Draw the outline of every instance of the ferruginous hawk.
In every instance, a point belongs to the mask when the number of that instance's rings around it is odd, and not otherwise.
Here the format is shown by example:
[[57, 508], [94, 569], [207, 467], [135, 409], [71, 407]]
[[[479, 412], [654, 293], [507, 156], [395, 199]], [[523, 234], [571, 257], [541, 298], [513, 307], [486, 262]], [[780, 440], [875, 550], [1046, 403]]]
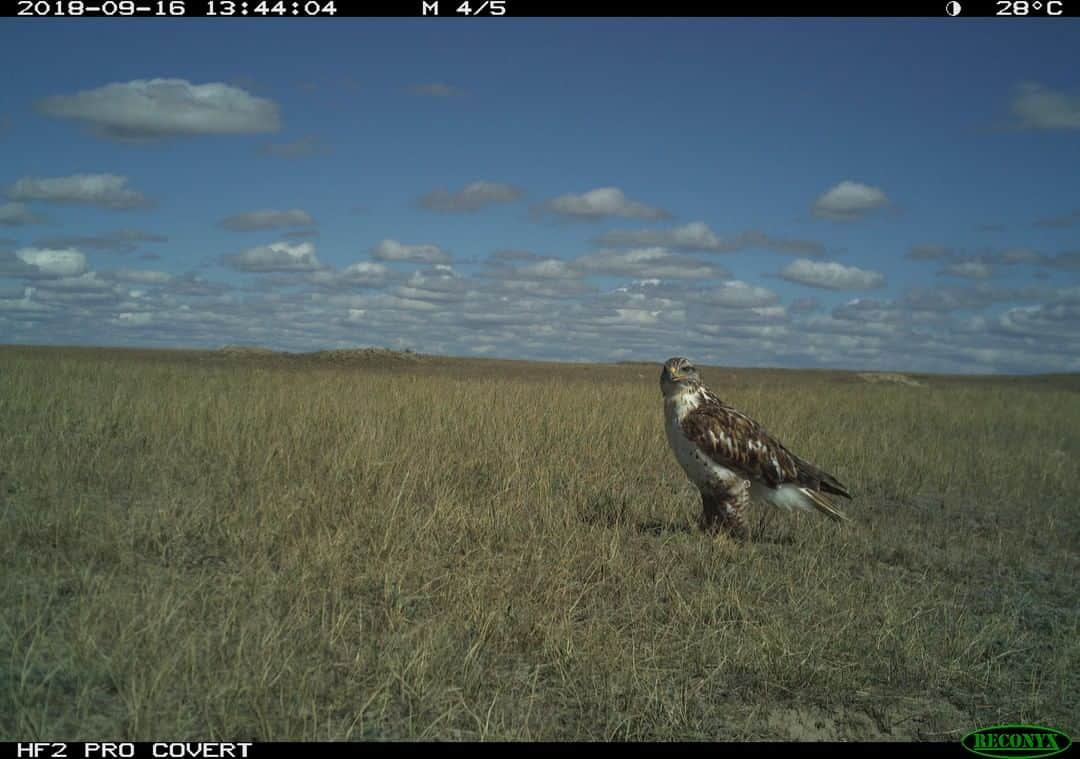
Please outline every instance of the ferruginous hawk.
[[816, 510], [835, 520], [848, 520], [829, 500], [829, 494], [851, 499], [849, 492], [836, 478], [793, 454], [752, 419], [720, 399], [704, 385], [692, 363], [684, 357], [672, 357], [664, 363], [660, 378], [664, 401], [667, 438], [679, 463], [701, 494], [703, 509], [700, 524], [703, 530], [714, 532], [722, 528], [735, 538], [744, 542], [750, 536], [744, 512], [752, 498], [782, 509]]

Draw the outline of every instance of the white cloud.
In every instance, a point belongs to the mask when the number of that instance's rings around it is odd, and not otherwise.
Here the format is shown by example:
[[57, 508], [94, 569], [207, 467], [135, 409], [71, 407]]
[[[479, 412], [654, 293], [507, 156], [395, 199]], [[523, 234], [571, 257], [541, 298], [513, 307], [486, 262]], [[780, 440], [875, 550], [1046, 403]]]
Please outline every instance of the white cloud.
[[387, 277], [390, 271], [386, 266], [378, 263], [370, 262], [357, 262], [346, 267], [341, 273], [342, 279], [347, 281], [368, 284], [375, 284], [384, 281]]
[[673, 254], [662, 248], [653, 247], [626, 251], [599, 251], [581, 256], [574, 261], [573, 265], [588, 273], [630, 276], [641, 279], [697, 279], [722, 278], [726, 276], [726, 271], [689, 256]]
[[556, 258], [551, 258], [540, 261], [524, 264], [515, 268], [514, 273], [519, 277], [533, 279], [570, 279], [580, 277], [580, 272], [572, 267], [569, 262]]
[[1034, 295], [1035, 294], [1013, 289], [1008, 290], [990, 287], [983, 283], [967, 287], [933, 288], [912, 288], [906, 293], [905, 300], [908, 306], [916, 311], [925, 311], [943, 313], [963, 309], [979, 309], [995, 303], [1013, 301]]
[[582, 272], [570, 262], [564, 259], [552, 257], [545, 257], [519, 252], [502, 251], [489, 257], [488, 262], [490, 269], [486, 276], [501, 279], [530, 280], [556, 280], [577, 279], [582, 276]]
[[774, 305], [779, 299], [777, 294], [763, 287], [755, 286], [739, 280], [731, 280], [720, 283], [714, 287], [705, 288], [697, 298], [701, 303], [729, 308], [749, 308]]
[[616, 308], [611, 313], [598, 315], [588, 319], [588, 323], [601, 326], [636, 327], [651, 327], [660, 326], [674, 322], [681, 322], [685, 320], [685, 313], [681, 311], [666, 312], [638, 309]]
[[138, 284], [157, 285], [169, 284], [173, 279], [173, 275], [169, 273], [165, 272], [149, 270], [134, 270], [122, 268], [112, 273], [112, 278], [119, 281]]
[[37, 313], [51, 311], [50, 307], [34, 299], [35, 288], [26, 287], [21, 298], [0, 298], [0, 312], [15, 313]]
[[378, 287], [387, 283], [391, 277], [392, 273], [388, 267], [380, 263], [364, 261], [351, 264], [341, 271], [335, 271], [328, 269], [312, 272], [305, 279], [312, 284], [330, 288], [369, 287]]
[[775, 251], [780, 253], [813, 256], [823, 255], [825, 250], [822, 244], [814, 241], [806, 240], [776, 238], [756, 230], [747, 230], [732, 238], [720, 238], [703, 222], [697, 221], [669, 229], [613, 230], [596, 237], [595, 242], [604, 246], [663, 247], [675, 250], [723, 253], [755, 248]]
[[980, 261], [971, 260], [953, 263], [945, 267], [941, 273], [968, 279], [986, 279], [990, 277], [992, 273], [990, 266]]
[[22, 177], [7, 189], [9, 199], [24, 201], [43, 201], [63, 203], [85, 203], [116, 209], [126, 209], [144, 207], [151, 203], [140, 193], [127, 187], [128, 178], [111, 174], [79, 174], [64, 177], [48, 178]]
[[1076, 270], [1080, 269], [1080, 249], [1069, 251], [1043, 258], [1044, 263], [1055, 268], [1067, 270]]
[[547, 210], [559, 215], [581, 219], [597, 219], [608, 216], [648, 219], [662, 219], [671, 216], [668, 212], [628, 199], [620, 189], [613, 187], [604, 187], [591, 190], [579, 195], [565, 194], [549, 201], [545, 206]]
[[863, 289], [884, 287], [885, 277], [880, 273], [851, 266], [847, 266], [834, 262], [813, 261], [806, 259], [797, 259], [783, 268], [779, 274], [783, 279], [815, 287], [830, 289]]
[[429, 244], [407, 245], [391, 239], [384, 239], [372, 251], [372, 257], [377, 260], [390, 261], [404, 261], [434, 264], [445, 264], [450, 262], [451, 258], [449, 254], [437, 246]]
[[11, 226], [18, 226], [39, 223], [40, 219], [30, 212], [24, 204], [20, 203], [9, 203], [0, 206], [0, 225]]
[[718, 236], [703, 222], [697, 221], [669, 229], [611, 230], [596, 238], [596, 242], [602, 245], [617, 246], [652, 247], [665, 247], [678, 250], [689, 250], [718, 252], [727, 249], [727, 243]]
[[315, 246], [309, 242], [294, 244], [283, 241], [248, 249], [234, 256], [226, 257], [226, 262], [237, 270], [252, 272], [308, 272], [324, 268], [315, 255]]
[[395, 311], [402, 311], [406, 312], [415, 311], [431, 312], [439, 310], [439, 305], [424, 300], [404, 298], [384, 293], [374, 293], [376, 294], [350, 296], [346, 299], [337, 301], [349, 306], [349, 321], [369, 321], [372, 312]]
[[404, 299], [420, 301], [456, 302], [464, 299], [468, 289], [468, 282], [457, 274], [450, 266], [439, 265], [425, 271], [412, 272], [404, 286], [399, 287], [394, 290], [394, 294]]
[[122, 229], [114, 232], [97, 235], [79, 235], [51, 237], [38, 241], [38, 245], [48, 247], [92, 248], [120, 253], [129, 253], [135, 250], [141, 242], [165, 242], [168, 238], [158, 234], [129, 229]]
[[813, 203], [812, 210], [815, 216], [836, 221], [850, 221], [858, 218], [876, 209], [888, 206], [890, 202], [884, 192], [877, 188], [849, 180], [845, 180], [834, 186], [818, 197]]
[[103, 294], [107, 293], [111, 296], [114, 292], [114, 285], [100, 276], [96, 271], [88, 271], [75, 276], [66, 276], [54, 279], [43, 280], [38, 283], [42, 293], [50, 296], [55, 292]]
[[1053, 336], [1075, 340], [1080, 340], [1080, 306], [1066, 303], [1040, 304], [1012, 308], [1001, 314], [995, 327], [997, 331], [1008, 334], [1041, 338]]
[[831, 315], [836, 319], [856, 322], [887, 323], [896, 323], [902, 321], [902, 311], [892, 302], [880, 302], [874, 299], [862, 298], [857, 298], [834, 307]]
[[747, 230], [732, 240], [733, 250], [739, 250], [757, 248], [769, 250], [783, 254], [811, 256], [821, 256], [825, 254], [825, 246], [820, 242], [809, 240], [777, 238], [765, 234], [756, 230]]
[[236, 231], [243, 231], [291, 226], [308, 226], [314, 224], [314, 220], [306, 211], [296, 208], [287, 210], [261, 209], [228, 217], [220, 221], [220, 226]]
[[135, 327], [148, 325], [154, 321], [154, 314], [147, 312], [121, 312], [111, 322], [117, 326], [130, 327]]
[[280, 127], [278, 107], [273, 101], [254, 96], [240, 88], [219, 82], [196, 85], [182, 79], [152, 79], [109, 84], [95, 89], [45, 98], [38, 103], [38, 108], [48, 115], [85, 122], [94, 133], [111, 138], [135, 140], [210, 134], [239, 134], [274, 131]]
[[37, 268], [41, 276], [50, 277], [62, 277], [79, 276], [88, 270], [85, 255], [75, 249], [46, 249], [29, 247], [17, 250], [16, 255], [21, 261]]
[[1017, 86], [1011, 105], [1011, 111], [1018, 127], [1026, 129], [1056, 130], [1061, 129], [1080, 129], [1080, 95], [1071, 95], [1054, 91], [1039, 83], [1029, 82]]
[[468, 212], [475, 211], [495, 203], [505, 203], [514, 201], [521, 196], [521, 190], [508, 184], [491, 182], [481, 180], [469, 184], [458, 191], [436, 190], [420, 198], [419, 203], [421, 207], [432, 211], [455, 212]]
[[1044, 261], [1044, 257], [1040, 254], [1030, 249], [1024, 248], [1014, 248], [1002, 251], [997, 258], [1001, 263], [1010, 265], [1019, 264], [1037, 264]]
[[1047, 227], [1066, 227], [1080, 224], [1080, 209], [1076, 209], [1065, 213], [1054, 216], [1042, 218], [1034, 222], [1034, 226]]

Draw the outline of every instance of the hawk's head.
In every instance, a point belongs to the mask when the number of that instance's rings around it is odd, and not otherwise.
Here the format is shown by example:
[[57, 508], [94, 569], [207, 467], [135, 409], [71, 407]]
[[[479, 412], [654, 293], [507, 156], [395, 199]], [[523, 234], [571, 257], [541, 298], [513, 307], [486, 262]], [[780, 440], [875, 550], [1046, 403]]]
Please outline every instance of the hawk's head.
[[664, 363], [660, 378], [661, 387], [665, 396], [674, 394], [700, 385], [701, 381], [696, 369], [690, 360], [684, 357], [672, 357]]

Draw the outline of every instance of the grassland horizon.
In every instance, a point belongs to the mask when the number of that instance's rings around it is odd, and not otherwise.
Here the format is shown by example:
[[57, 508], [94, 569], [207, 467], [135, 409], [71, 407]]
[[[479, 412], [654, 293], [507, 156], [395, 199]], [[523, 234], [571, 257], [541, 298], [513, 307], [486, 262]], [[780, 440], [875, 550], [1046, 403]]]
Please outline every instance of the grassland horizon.
[[664, 442], [657, 364], [599, 364], [463, 359], [374, 350], [312, 353], [0, 346], [0, 524], [4, 581], [0, 595], [0, 733], [1, 739], [506, 740], [950, 740], [997, 722], [1036, 722], [1077, 735], [1080, 705], [1080, 375], [934, 375], [904, 372], [884, 381], [848, 371], [701, 367], [708, 386], [851, 488], [850, 525], [752, 507], [753, 544], [708, 538], [693, 527], [700, 502]]

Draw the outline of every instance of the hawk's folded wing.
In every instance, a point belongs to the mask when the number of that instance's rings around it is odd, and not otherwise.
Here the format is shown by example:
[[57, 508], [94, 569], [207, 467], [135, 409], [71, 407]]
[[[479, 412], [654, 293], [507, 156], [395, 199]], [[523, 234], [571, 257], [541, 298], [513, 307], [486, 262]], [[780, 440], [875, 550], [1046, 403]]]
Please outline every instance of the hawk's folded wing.
[[797, 484], [851, 498], [846, 488], [833, 477], [790, 452], [754, 420], [710, 394], [707, 399], [684, 417], [681, 426], [683, 433], [705, 454], [718, 464], [738, 472], [748, 478], [760, 481], [774, 488], [785, 483]]

